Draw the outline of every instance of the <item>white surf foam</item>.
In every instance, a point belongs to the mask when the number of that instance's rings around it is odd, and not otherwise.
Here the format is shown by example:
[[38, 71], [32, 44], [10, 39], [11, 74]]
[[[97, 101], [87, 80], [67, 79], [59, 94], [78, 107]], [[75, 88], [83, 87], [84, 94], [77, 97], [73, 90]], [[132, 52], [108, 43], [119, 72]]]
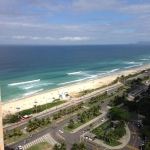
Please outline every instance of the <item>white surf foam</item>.
[[148, 59], [139, 59], [141, 60], [145, 60], [143, 61], [148, 60], [150, 59]]
[[143, 63], [135, 65], [134, 65], [126, 67], [123, 68], [130, 68], [138, 66], [141, 66], [142, 64]]
[[79, 74], [82, 72], [80, 71], [76, 72], [68, 73], [66, 74], [71, 75]]
[[116, 71], [120, 69], [118, 68], [116, 69], [114, 69], [110, 71], [107, 72], [110, 73], [111, 73]]
[[86, 79], [91, 78], [96, 78], [98, 76], [96, 75], [91, 75], [93, 76], [86, 77]]
[[127, 64], [134, 64], [136, 62], [132, 61], [130, 62], [124, 62]]
[[100, 76], [104, 74], [107, 74], [105, 73], [99, 73], [98, 76]]
[[84, 79], [75, 80], [68, 82], [60, 83], [56, 85], [62, 85], [72, 83], [82, 81], [88, 79], [86, 78], [82, 78]]
[[27, 86], [29, 87], [24, 87], [24, 89], [29, 89], [35, 87], [33, 86]]
[[43, 90], [44, 89], [40, 89], [36, 91], [32, 91], [24, 94], [24, 96], [28, 96], [34, 94]]
[[18, 85], [27, 84], [31, 83], [38, 82], [41, 80], [39, 79], [36, 80], [28, 81], [15, 83], [9, 84], [7, 85], [10, 86], [14, 86]]

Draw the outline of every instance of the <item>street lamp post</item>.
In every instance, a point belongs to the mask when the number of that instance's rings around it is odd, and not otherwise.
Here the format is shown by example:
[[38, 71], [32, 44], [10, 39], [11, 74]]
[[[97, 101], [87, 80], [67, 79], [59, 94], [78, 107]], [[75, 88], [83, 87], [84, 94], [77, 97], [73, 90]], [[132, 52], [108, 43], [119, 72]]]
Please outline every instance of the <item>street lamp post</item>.
[[45, 98], [46, 100], [46, 113], [47, 111], [47, 98]]
[[37, 113], [37, 105], [38, 101], [36, 100], [34, 101], [36, 108], [36, 115]]
[[16, 108], [18, 111], [18, 119], [19, 117], [19, 112], [20, 106], [17, 106]]

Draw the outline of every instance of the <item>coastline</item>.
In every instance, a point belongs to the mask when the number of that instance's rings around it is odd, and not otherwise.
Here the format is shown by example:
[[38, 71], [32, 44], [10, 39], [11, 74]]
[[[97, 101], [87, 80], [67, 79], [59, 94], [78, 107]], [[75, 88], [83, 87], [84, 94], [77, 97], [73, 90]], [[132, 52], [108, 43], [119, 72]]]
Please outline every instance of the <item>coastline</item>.
[[16, 113], [17, 111], [16, 107], [20, 107], [20, 111], [21, 111], [25, 109], [32, 108], [36, 101], [38, 105], [40, 105], [52, 102], [54, 100], [59, 98], [59, 94], [67, 92], [71, 97], [75, 96], [78, 92], [89, 89], [94, 89], [100, 87], [104, 85], [108, 85], [110, 83], [118, 77], [122, 75], [126, 76], [130, 74], [133, 74], [146, 69], [150, 68], [150, 64], [147, 65], [133, 69], [120, 72], [119, 72], [115, 74], [111, 74], [107, 76], [90, 80], [73, 84], [66, 86], [61, 87], [46, 91], [38, 93], [36, 93], [32, 95], [24, 97], [14, 100], [3, 103], [2, 104], [3, 117], [7, 116], [6, 115], [11, 113], [12, 114]]

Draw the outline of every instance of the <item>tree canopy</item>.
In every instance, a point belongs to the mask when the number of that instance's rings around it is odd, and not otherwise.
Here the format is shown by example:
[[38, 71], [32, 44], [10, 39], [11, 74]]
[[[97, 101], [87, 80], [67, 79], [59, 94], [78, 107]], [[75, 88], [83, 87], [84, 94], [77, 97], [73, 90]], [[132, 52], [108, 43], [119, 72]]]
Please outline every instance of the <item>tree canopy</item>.
[[115, 107], [112, 107], [109, 111], [110, 116], [111, 114], [112, 119], [119, 120], [128, 120], [130, 118], [130, 114], [122, 109], [122, 108], [114, 106]]

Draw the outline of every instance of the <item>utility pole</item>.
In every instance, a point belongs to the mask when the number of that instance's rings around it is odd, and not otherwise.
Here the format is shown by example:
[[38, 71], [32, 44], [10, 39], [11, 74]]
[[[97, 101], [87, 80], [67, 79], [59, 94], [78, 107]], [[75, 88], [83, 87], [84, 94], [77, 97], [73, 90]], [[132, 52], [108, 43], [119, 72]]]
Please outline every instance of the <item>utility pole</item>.
[[4, 142], [3, 133], [3, 129], [2, 116], [2, 111], [1, 98], [1, 87], [0, 89], [0, 150], [4, 150]]

